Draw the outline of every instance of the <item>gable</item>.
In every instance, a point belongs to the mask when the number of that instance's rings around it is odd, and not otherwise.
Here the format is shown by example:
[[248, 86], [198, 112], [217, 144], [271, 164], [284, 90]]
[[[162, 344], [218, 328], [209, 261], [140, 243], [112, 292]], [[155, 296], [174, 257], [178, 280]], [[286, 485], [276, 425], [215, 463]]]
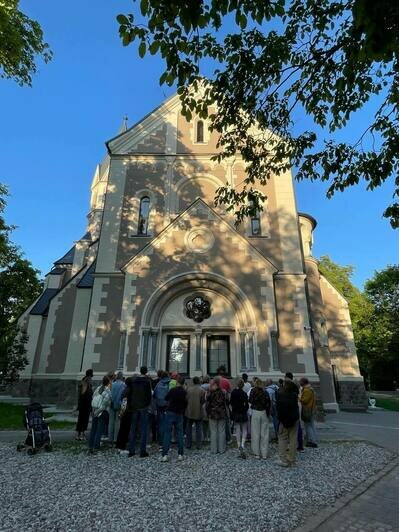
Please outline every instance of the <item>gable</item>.
[[180, 108], [180, 101], [178, 95], [174, 95], [168, 99], [138, 122], [106, 143], [107, 148], [110, 154], [151, 153], [149, 154], [166, 153], [171, 150], [175, 153], [177, 149], [173, 150], [173, 141], [176, 146], [177, 113]]
[[125, 272], [133, 273], [138, 265], [149, 264], [148, 258], [152, 255], [159, 255], [159, 265], [164, 264], [164, 270], [169, 265], [176, 268], [178, 262], [183, 262], [196, 264], [201, 263], [212, 263], [213, 270], [219, 259], [224, 256], [227, 261], [231, 253], [239, 254], [241, 263], [235, 265], [245, 268], [245, 260], [250, 260], [261, 268], [265, 268], [274, 274], [278, 269], [272, 262], [253, 246], [216, 212], [199, 197], [182, 213], [178, 216], [156, 237], [125, 264], [121, 269]]
[[[110, 155], [147, 154], [196, 154], [203, 155], [211, 153], [217, 153], [217, 142], [220, 134], [209, 131], [207, 120], [201, 120], [204, 128], [203, 142], [196, 142], [196, 132], [197, 124], [200, 119], [196, 116], [189, 122], [181, 113], [181, 102], [177, 94], [168, 99], [138, 122], [106, 143], [107, 148]], [[216, 111], [210, 107], [209, 113]]]

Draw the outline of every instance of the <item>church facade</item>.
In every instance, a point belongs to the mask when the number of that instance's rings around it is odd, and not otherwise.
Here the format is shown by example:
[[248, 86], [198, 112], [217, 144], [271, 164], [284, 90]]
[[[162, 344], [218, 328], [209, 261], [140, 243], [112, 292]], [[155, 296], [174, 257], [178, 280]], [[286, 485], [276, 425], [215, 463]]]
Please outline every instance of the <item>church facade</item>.
[[21, 317], [20, 324], [28, 333], [27, 356], [29, 361], [14, 392], [48, 402], [71, 403], [75, 401], [77, 384], [86, 370], [92, 368], [97, 381], [107, 372], [122, 369], [126, 375], [137, 373], [141, 365], [146, 365], [153, 374], [159, 369], [175, 370], [189, 377], [215, 374], [217, 367], [223, 364], [232, 379], [246, 371], [247, 375], [276, 380], [289, 370], [298, 378], [306, 375], [316, 388], [326, 410], [365, 408], [364, 383], [360, 375], [347, 301], [319, 272], [317, 262], [312, 256], [312, 241], [316, 222], [310, 215], [297, 213], [292, 174], [288, 172], [270, 180], [262, 190], [268, 196], [264, 211], [235, 229], [233, 216], [213, 204], [216, 189], [227, 182], [239, 188], [245, 174], [245, 167], [239, 155], [219, 163], [211, 159], [217, 152], [217, 133], [208, 131], [206, 120], [195, 118], [189, 123], [181, 114], [179, 96], [173, 96], [131, 128], [124, 127], [120, 134], [106, 143], [108, 154], [96, 170], [92, 183], [87, 232], [54, 266], [46, 277], [44, 292]]

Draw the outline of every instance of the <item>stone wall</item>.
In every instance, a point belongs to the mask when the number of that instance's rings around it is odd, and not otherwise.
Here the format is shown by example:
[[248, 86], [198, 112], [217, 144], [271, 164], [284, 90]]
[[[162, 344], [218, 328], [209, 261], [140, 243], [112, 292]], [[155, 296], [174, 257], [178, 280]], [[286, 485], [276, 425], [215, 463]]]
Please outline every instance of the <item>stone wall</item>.
[[338, 381], [339, 395], [339, 405], [341, 410], [352, 411], [366, 411], [368, 402], [367, 395], [363, 381]]

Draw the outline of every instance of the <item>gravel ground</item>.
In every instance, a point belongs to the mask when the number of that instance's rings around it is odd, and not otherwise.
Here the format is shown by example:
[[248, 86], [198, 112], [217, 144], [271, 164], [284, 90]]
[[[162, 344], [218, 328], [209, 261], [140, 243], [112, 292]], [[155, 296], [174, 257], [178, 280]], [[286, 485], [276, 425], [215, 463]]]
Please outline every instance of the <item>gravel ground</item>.
[[351, 489], [387, 463], [392, 455], [388, 451], [363, 443], [322, 444], [318, 449], [310, 449], [299, 455], [297, 466], [289, 469], [276, 466], [276, 446], [272, 444], [269, 460], [259, 460], [249, 457], [245, 460], [239, 458], [234, 448], [223, 455], [213, 455], [207, 450], [186, 452], [184, 462], [177, 462], [175, 451], [171, 452], [171, 462], [159, 463], [155, 451], [148, 459], [128, 458], [110, 450], [90, 456], [72, 444], [56, 450], [52, 453], [44, 453], [31, 457], [24, 453], [17, 453], [14, 446], [6, 444], [0, 445], [1, 474], [0, 479], [1, 531], [71, 531], [94, 530], [187, 531], [292, 531], [309, 515]]

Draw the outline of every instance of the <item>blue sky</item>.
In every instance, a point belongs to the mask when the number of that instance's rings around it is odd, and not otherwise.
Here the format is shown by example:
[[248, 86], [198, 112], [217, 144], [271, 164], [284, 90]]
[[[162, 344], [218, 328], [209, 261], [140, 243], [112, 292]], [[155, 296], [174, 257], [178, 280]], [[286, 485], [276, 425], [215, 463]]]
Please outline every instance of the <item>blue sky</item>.
[[[45, 275], [55, 261], [85, 232], [91, 179], [96, 165], [105, 154], [104, 142], [115, 135], [126, 113], [131, 124], [138, 120], [173, 92], [170, 88], [159, 87], [158, 79], [162, 71], [160, 60], [154, 57], [138, 58], [135, 46], [123, 48], [119, 40], [116, 14], [131, 10], [131, 0], [96, 0], [60, 2], [42, 0], [38, 2], [21, 1], [22, 9], [40, 22], [54, 53], [52, 63], [41, 65], [31, 88], [22, 88], [10, 81], [0, 79], [0, 126], [1, 156], [0, 182], [7, 184], [10, 190], [6, 215], [7, 222], [18, 226], [11, 238], [22, 247], [28, 259]], [[315, 256], [328, 254], [339, 264], [352, 264], [356, 269], [354, 280], [358, 287], [378, 269], [398, 262], [398, 231], [394, 231], [382, 216], [383, 209], [391, 200], [391, 190], [389, 186], [367, 193], [362, 185], [338, 195], [331, 200], [325, 198], [326, 185], [321, 183], [296, 183], [298, 209], [311, 214], [318, 220], [314, 250]], [[368, 123], [369, 113], [365, 111], [356, 119], [359, 129]]]

